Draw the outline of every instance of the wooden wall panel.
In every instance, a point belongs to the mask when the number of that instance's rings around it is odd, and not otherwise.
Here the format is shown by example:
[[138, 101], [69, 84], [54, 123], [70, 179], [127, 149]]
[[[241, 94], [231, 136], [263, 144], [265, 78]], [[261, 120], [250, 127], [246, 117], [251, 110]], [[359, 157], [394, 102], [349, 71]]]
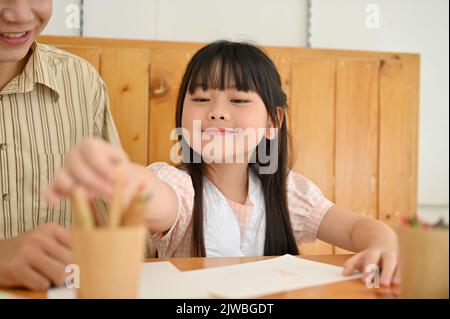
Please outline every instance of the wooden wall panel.
[[162, 161], [165, 162], [170, 162], [170, 150], [175, 142], [170, 140], [170, 133], [175, 126], [175, 115], [177, 95], [183, 73], [188, 62], [194, 53], [194, 50], [174, 49], [153, 49], [151, 56], [152, 60], [151, 73], [151, 85], [149, 101], [150, 106], [149, 121], [148, 159], [150, 163]]
[[148, 100], [149, 78], [150, 50], [146, 49], [124, 48], [103, 48], [101, 58], [101, 74], [108, 88], [112, 113], [119, 133], [121, 138], [122, 146], [132, 160], [145, 165], [148, 163], [147, 155], [148, 139]]
[[379, 219], [387, 223], [395, 229], [402, 216], [411, 216], [417, 214], [417, 156], [418, 152], [419, 76], [419, 59], [412, 61], [403, 61], [399, 59], [385, 60], [381, 68], [380, 81], [380, 145], [379, 168]]
[[[327, 198], [334, 201], [334, 128], [335, 64], [334, 60], [323, 58], [295, 58], [292, 64], [291, 132], [295, 159], [293, 169], [310, 179], [322, 190]], [[331, 254], [333, 250], [331, 245], [317, 240], [315, 244], [304, 244], [300, 247], [302, 254]]]
[[[336, 205], [350, 209], [357, 213], [367, 217], [377, 218], [377, 210], [378, 146], [378, 86], [379, 60], [359, 60], [349, 59], [347, 60], [339, 60], [337, 64], [336, 120], [336, 141], [335, 170], [336, 174], [335, 195], [335, 201]], [[336, 247], [336, 253], [346, 252]]]
[[274, 63], [280, 75], [281, 80], [282, 84], [282, 88], [285, 93], [287, 97], [288, 104], [290, 105], [291, 101], [291, 70], [292, 72], [291, 65], [291, 56], [288, 54], [280, 52], [281, 53], [274, 53], [270, 50], [267, 50], [267, 52]]
[[97, 71], [100, 71], [100, 62], [101, 48], [88, 47], [82, 46], [76, 46], [58, 45], [57, 47], [68, 52], [78, 56], [86, 60], [91, 64], [92, 64]]

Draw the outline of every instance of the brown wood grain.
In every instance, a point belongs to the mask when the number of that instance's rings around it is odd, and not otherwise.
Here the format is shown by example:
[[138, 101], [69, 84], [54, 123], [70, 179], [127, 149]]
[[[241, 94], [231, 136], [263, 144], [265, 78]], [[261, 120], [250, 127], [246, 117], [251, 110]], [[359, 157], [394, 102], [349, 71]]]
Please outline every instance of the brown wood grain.
[[414, 61], [392, 60], [384, 61], [381, 68], [380, 81], [380, 127], [379, 182], [379, 219], [387, 223], [392, 227], [396, 228], [402, 217], [417, 215], [417, 168], [419, 113], [419, 58]]
[[[205, 45], [205, 43], [195, 42], [166, 41], [150, 40], [111, 39], [107, 38], [83, 37], [49, 36], [40, 36], [38, 39], [39, 42], [56, 45], [111, 47], [145, 48], [180, 49], [191, 49], [196, 50]], [[293, 57], [343, 57], [364, 58], [391, 59], [416, 60], [418, 55], [414, 53], [388, 52], [374, 51], [360, 51], [341, 49], [308, 48], [300, 47], [264, 46], [264, 48], [272, 54], [277, 55], [287, 54]]]
[[61, 45], [57, 45], [57, 47], [63, 50], [78, 56], [86, 60], [99, 72], [100, 72], [100, 60], [101, 50], [102, 49], [93, 47], [85, 46], [81, 46]]
[[[342, 59], [337, 62], [336, 105], [336, 139], [335, 170], [336, 174], [335, 187], [335, 203], [365, 217], [377, 218], [378, 153], [378, 118], [379, 114], [378, 95], [378, 80], [379, 60]], [[336, 248], [335, 253], [347, 252]]]
[[[292, 96], [290, 108], [291, 116], [291, 131], [294, 161], [293, 170], [305, 176], [316, 184], [328, 199], [334, 202], [334, 164], [335, 112], [334, 108], [335, 100], [335, 60], [324, 58], [295, 58], [292, 65]], [[312, 244], [304, 244], [299, 248], [303, 254], [332, 254], [333, 246], [319, 240]]]
[[111, 106], [111, 110], [120, 136], [123, 148], [128, 154], [132, 161], [145, 165], [148, 161], [147, 157], [148, 133], [148, 98], [150, 55], [150, 50], [146, 49], [132, 48], [102, 48], [100, 73], [108, 88]]
[[171, 162], [170, 153], [175, 141], [170, 139], [171, 132], [175, 127], [175, 116], [177, 95], [183, 74], [187, 64], [195, 51], [191, 49], [169, 49], [154, 48], [151, 53], [151, 76], [149, 103], [150, 107], [149, 118], [148, 158], [150, 163], [157, 162]]

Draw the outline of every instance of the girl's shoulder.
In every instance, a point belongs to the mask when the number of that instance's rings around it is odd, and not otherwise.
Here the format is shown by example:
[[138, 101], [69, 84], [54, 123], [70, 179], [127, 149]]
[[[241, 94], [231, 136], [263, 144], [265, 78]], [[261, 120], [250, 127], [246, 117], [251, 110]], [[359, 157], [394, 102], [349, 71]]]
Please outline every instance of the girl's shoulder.
[[287, 188], [288, 198], [291, 197], [298, 198], [310, 203], [315, 204], [323, 199], [324, 196], [323, 193], [317, 185], [312, 181], [303, 175], [294, 171], [290, 170], [288, 174], [287, 181]]
[[181, 168], [176, 167], [164, 162], [156, 162], [149, 165], [147, 169], [151, 170], [156, 176], [165, 182], [172, 186], [176, 186], [188, 189], [192, 188], [192, 181], [190, 176], [186, 170]]
[[299, 173], [292, 171], [288, 172], [287, 185], [287, 198], [292, 228], [297, 241], [297, 242], [302, 243], [312, 242], [316, 239], [318, 230], [323, 218], [327, 212], [334, 204], [325, 197], [323, 193], [316, 184], [306, 177]]
[[154, 172], [161, 172], [159, 171], [165, 172], [169, 172], [179, 174], [184, 174], [188, 175], [187, 170], [181, 167], [177, 167], [165, 162], [155, 162], [148, 165], [147, 168]]

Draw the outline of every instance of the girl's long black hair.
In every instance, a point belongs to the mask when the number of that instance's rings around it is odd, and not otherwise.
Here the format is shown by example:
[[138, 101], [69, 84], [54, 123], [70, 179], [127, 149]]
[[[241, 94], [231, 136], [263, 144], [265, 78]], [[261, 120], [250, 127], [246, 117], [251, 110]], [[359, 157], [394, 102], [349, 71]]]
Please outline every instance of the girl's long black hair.
[[[253, 45], [248, 43], [224, 41], [218, 41], [205, 46], [194, 55], [188, 64], [179, 89], [177, 101], [176, 116], [176, 127], [180, 128], [182, 124], [183, 103], [188, 90], [192, 95], [199, 86], [204, 90], [211, 89], [223, 90], [234, 85], [238, 91], [253, 91], [259, 94], [265, 105], [269, 116], [279, 130], [276, 138], [278, 143], [277, 155], [278, 167], [273, 174], [260, 174], [260, 168], [265, 165], [256, 156], [256, 163], [249, 164], [250, 168], [260, 179], [264, 193], [266, 224], [264, 255], [298, 254], [298, 250], [290, 221], [287, 202], [287, 175], [289, 171], [288, 149], [289, 139], [285, 118], [280, 124], [276, 109], [280, 106], [286, 115], [287, 109], [287, 98], [282, 89], [279, 73], [270, 58], [260, 49]], [[195, 193], [192, 222], [192, 256], [206, 257], [204, 238], [203, 211], [203, 179], [205, 172], [204, 162], [193, 161], [194, 151], [189, 147], [190, 154], [183, 154], [184, 162], [182, 166], [187, 170], [191, 177]], [[258, 147], [265, 143], [266, 150], [270, 150], [271, 144], [270, 140], [263, 138]]]

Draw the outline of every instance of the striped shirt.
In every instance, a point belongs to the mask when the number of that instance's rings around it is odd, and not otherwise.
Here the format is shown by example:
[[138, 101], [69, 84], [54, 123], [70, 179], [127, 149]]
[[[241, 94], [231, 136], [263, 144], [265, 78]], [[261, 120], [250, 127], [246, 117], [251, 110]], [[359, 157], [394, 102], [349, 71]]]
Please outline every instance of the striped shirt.
[[75, 144], [88, 137], [100, 137], [116, 145], [120, 145], [119, 138], [110, 111], [106, 87], [96, 70], [86, 60], [49, 46], [34, 43], [31, 48], [32, 53], [22, 73], [13, 79], [0, 90], [0, 239], [8, 239], [43, 224], [52, 222], [68, 228], [71, 224], [71, 214], [70, 203], [63, 199], [56, 207], [50, 208], [41, 195], [41, 187], [47, 185], [53, 180], [56, 170], [63, 165], [65, 156]]

